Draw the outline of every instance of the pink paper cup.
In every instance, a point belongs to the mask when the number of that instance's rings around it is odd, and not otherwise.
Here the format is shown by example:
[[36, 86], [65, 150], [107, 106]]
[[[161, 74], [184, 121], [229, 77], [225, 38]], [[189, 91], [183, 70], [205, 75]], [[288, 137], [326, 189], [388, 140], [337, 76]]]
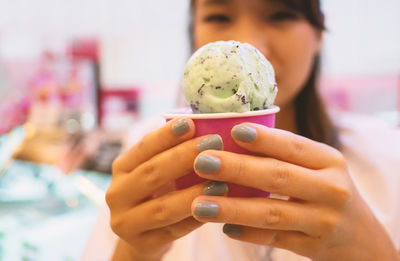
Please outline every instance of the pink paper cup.
[[[185, 116], [192, 119], [194, 121], [196, 128], [195, 137], [197, 137], [212, 134], [218, 134], [222, 137], [224, 150], [236, 153], [251, 155], [255, 155], [255, 154], [240, 147], [236, 144], [231, 136], [231, 129], [236, 125], [246, 122], [256, 123], [262, 125], [272, 128], [275, 127], [275, 114], [279, 111], [279, 107], [273, 105], [270, 109], [240, 113], [215, 113], [193, 114], [190, 109], [179, 109], [170, 113], [165, 113], [161, 115], [168, 121], [175, 118]], [[264, 191], [231, 183], [227, 183], [229, 188], [228, 196], [235, 197], [268, 197], [270, 193]], [[186, 188], [202, 182], [206, 181], [193, 172], [176, 180], [176, 187], [178, 190]]]

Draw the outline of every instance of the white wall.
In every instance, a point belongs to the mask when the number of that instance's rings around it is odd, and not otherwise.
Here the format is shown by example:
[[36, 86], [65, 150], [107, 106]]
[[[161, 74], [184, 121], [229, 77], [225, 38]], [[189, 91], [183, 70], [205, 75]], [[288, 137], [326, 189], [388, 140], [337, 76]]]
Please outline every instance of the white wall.
[[3, 34], [3, 52], [7, 55], [36, 55], [40, 46], [48, 46], [52, 48], [62, 48], [68, 38], [72, 36], [99, 36], [103, 45], [104, 77], [105, 85], [126, 84], [153, 81], [177, 81], [182, 67], [185, 62], [188, 52], [186, 40], [186, 16], [188, 8], [186, 0], [170, 0], [166, 1], [156, 0], [19, 0], [0, 0], [0, 39]]
[[[0, 52], [9, 56], [18, 56], [37, 55], [39, 47], [48, 46], [54, 49], [61, 49], [69, 37], [90, 35], [99, 36], [102, 44], [103, 82], [105, 86], [126, 85], [145, 85], [144, 104], [152, 103], [152, 95], [158, 96], [156, 106], [145, 108], [146, 114], [152, 114], [173, 106], [176, 96], [168, 94], [176, 91], [188, 53], [187, 26], [188, 0], [0, 0]], [[323, 0], [323, 6], [326, 14], [328, 31], [325, 35], [324, 62], [324, 74], [330, 76], [377, 74], [392, 74], [400, 72], [400, 0]]]
[[323, 6], [325, 10], [328, 30], [325, 35], [324, 64], [324, 73], [327, 75], [334, 75], [338, 76], [347, 75], [384, 74], [391, 74], [400, 73], [400, 0], [323, 0]]
[[[62, 46], [65, 38], [69, 36], [86, 35], [99, 35], [104, 43], [104, 56], [106, 69], [105, 84], [120, 84], [153, 81], [176, 80], [188, 54], [186, 17], [188, 9], [188, 0], [90, 0], [0, 0], [0, 37], [5, 36], [13, 41], [13, 50], [6, 52], [27, 53], [26, 46], [31, 46], [31, 53], [38, 46], [48, 45], [55, 46]], [[330, 75], [379, 73], [380, 74], [399, 72], [400, 65], [400, 0], [339, 0], [335, 1], [323, 0], [323, 7], [326, 14], [328, 30], [325, 36], [324, 65], [324, 72]]]

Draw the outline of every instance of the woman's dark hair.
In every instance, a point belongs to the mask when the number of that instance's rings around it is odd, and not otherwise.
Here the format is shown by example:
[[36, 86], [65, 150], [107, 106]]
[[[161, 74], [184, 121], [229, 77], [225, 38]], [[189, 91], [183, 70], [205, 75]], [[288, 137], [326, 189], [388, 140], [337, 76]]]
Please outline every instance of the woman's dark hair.
[[[316, 55], [311, 73], [305, 85], [298, 95], [295, 99], [296, 124], [299, 135], [327, 144], [336, 148], [339, 148], [339, 143], [337, 130], [331, 120], [327, 112], [322, 99], [317, 90], [317, 79], [319, 74], [320, 64], [320, 56]], [[283, 5], [284, 4], [289, 8], [303, 15], [310, 24], [317, 30], [325, 30], [324, 16], [320, 8], [320, 4], [319, 0], [282, 0]], [[190, 41], [192, 49], [194, 51], [193, 28], [193, 21], [191, 20], [189, 27]], [[191, 0], [191, 16], [193, 19], [194, 7], [194, 0]]]

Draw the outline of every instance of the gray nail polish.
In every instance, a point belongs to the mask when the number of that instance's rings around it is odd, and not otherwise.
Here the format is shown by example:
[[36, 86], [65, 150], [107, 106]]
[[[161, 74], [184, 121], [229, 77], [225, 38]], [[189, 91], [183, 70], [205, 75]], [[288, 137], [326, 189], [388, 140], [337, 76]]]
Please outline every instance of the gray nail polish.
[[217, 158], [209, 155], [203, 154], [199, 154], [195, 162], [195, 167], [194, 165], [195, 170], [201, 172], [205, 173], [209, 173], [209, 174], [217, 172], [219, 170], [221, 162], [219, 162], [221, 161]]
[[216, 217], [218, 213], [218, 205], [214, 203], [210, 202], [197, 202], [195, 205], [194, 211], [194, 215], [198, 217], [207, 218], [209, 218]]
[[173, 124], [172, 128], [174, 135], [178, 136], [182, 135], [190, 130], [190, 127], [186, 118], [182, 118]]
[[243, 232], [243, 227], [239, 225], [231, 224], [225, 224], [223, 227], [223, 232], [228, 235], [233, 236], [240, 236]]
[[211, 149], [216, 150], [221, 150], [222, 148], [222, 143], [223, 145], [222, 138], [221, 139], [220, 135], [210, 135], [198, 141], [197, 148], [199, 152], [200, 152]]
[[203, 192], [205, 195], [216, 196], [221, 196], [225, 195], [228, 191], [228, 185], [224, 182], [218, 181], [214, 181], [208, 184], [207, 184], [203, 190]]
[[231, 135], [237, 140], [244, 142], [251, 142], [255, 140], [257, 136], [257, 132], [256, 129], [253, 128], [246, 125], [237, 125], [233, 127], [231, 131]]

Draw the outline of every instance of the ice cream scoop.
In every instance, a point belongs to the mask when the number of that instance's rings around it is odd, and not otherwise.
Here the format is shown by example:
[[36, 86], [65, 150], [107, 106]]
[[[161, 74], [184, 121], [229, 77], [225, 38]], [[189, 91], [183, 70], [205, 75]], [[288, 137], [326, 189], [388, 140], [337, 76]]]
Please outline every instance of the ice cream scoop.
[[235, 41], [218, 41], [206, 45], [197, 50], [189, 60], [186, 66], [182, 83], [184, 94], [194, 113], [248, 112], [254, 110], [261, 110], [269, 108], [274, 102], [278, 89], [273, 68], [269, 61], [253, 46], [247, 43], [242, 43]]

